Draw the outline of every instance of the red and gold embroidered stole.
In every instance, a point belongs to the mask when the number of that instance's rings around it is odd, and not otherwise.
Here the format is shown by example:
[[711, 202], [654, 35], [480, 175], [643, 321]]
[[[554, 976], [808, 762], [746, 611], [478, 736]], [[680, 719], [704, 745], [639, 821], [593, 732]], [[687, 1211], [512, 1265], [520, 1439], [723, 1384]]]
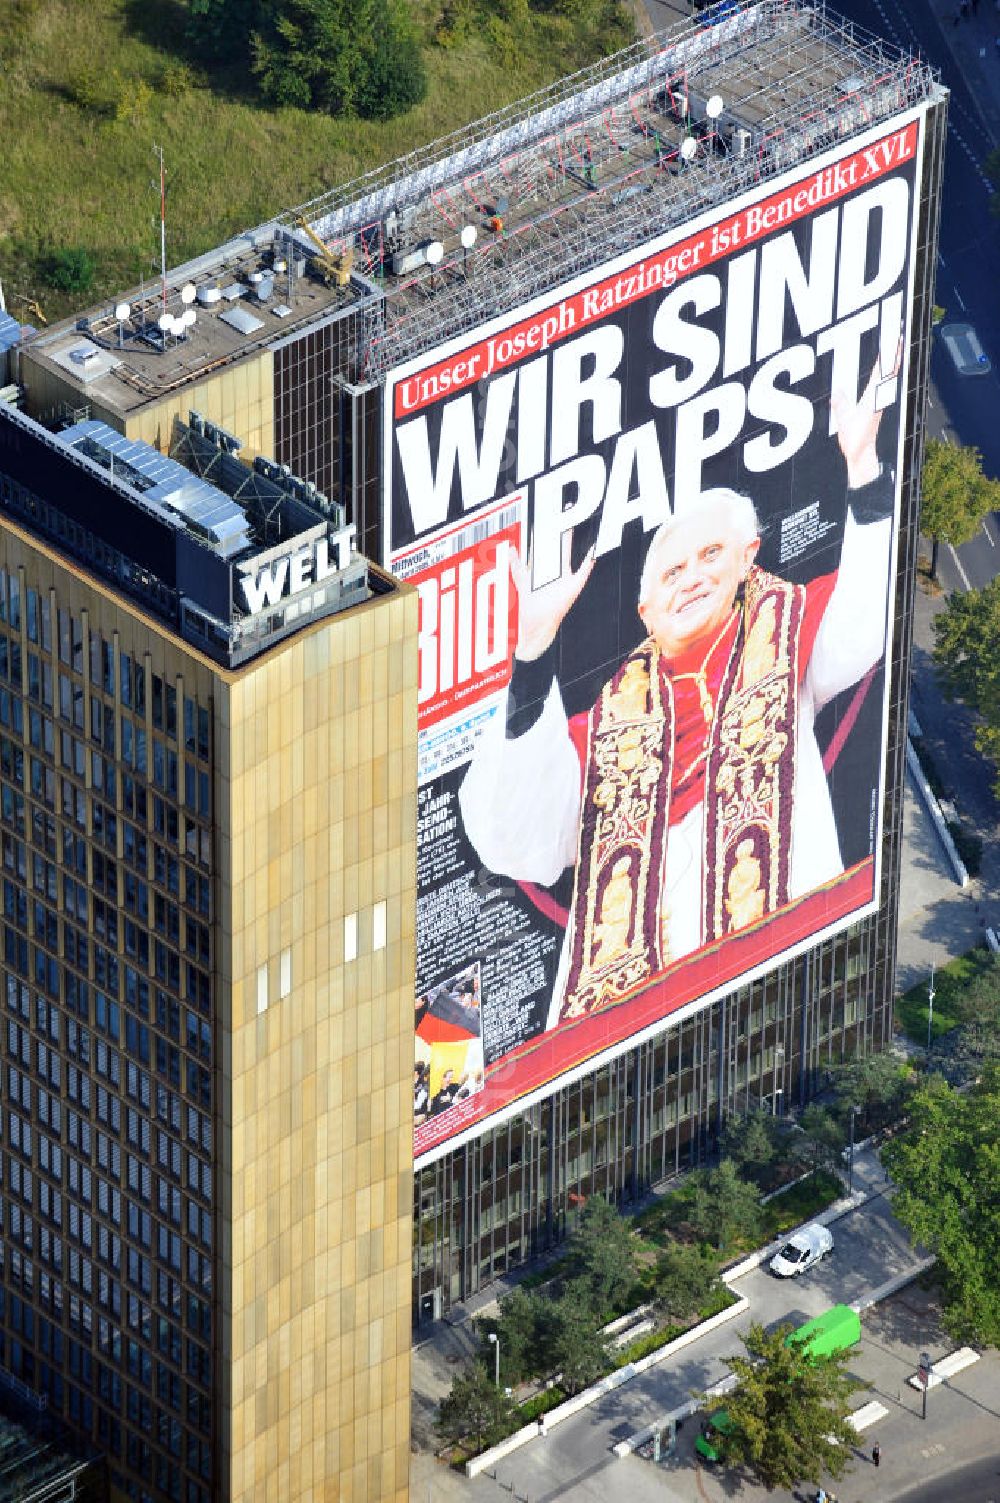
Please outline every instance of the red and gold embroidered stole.
[[[568, 929], [570, 947], [567, 982], [559, 1019], [584, 1016], [619, 1001], [670, 963], [662, 907], [674, 754], [674, 705], [669, 676], [660, 672], [660, 651], [649, 638], [634, 651], [603, 690], [588, 718], [587, 758], [575, 879]], [[799, 639], [805, 600], [805, 590], [753, 567], [746, 581], [742, 619], [724, 674], [708, 735], [702, 876], [702, 944], [749, 926], [788, 901], [791, 843], [791, 804], [797, 754]]]

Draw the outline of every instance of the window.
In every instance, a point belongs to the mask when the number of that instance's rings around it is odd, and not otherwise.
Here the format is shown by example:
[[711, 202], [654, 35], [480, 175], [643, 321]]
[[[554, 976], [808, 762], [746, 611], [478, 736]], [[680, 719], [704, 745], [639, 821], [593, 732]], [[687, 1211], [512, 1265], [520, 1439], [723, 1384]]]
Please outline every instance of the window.
[[281, 952], [280, 959], [279, 996], [282, 1000], [289, 995], [292, 985], [292, 974], [291, 949], [287, 948]]
[[387, 902], [383, 900], [374, 904], [373, 915], [373, 950], [377, 951], [385, 948], [387, 927]]
[[344, 959], [345, 963], [356, 960], [358, 951], [357, 912], [345, 915], [344, 922]]

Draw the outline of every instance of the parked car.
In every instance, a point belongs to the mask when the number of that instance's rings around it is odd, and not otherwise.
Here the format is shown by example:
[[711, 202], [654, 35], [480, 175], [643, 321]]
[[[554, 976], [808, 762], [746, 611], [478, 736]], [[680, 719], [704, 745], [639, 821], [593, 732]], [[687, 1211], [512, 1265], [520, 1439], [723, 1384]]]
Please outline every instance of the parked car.
[[769, 1265], [771, 1272], [780, 1277], [792, 1277], [804, 1272], [832, 1251], [834, 1243], [832, 1234], [827, 1227], [817, 1224], [811, 1224], [792, 1235], [774, 1256]]

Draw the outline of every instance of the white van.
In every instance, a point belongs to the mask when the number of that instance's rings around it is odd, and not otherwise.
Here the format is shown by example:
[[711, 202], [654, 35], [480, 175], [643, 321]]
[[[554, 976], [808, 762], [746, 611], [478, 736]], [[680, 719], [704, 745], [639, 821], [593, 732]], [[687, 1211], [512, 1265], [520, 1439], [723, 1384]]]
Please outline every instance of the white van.
[[832, 1251], [834, 1243], [832, 1234], [827, 1227], [819, 1224], [811, 1224], [792, 1235], [771, 1260], [769, 1267], [774, 1274], [780, 1277], [796, 1276], [812, 1266]]

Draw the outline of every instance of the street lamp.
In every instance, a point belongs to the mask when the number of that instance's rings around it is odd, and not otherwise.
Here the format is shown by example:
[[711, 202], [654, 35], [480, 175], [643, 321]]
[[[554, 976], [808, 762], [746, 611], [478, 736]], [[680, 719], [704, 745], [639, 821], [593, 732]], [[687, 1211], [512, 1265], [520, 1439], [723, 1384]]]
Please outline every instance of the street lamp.
[[500, 1344], [498, 1336], [496, 1332], [488, 1332], [488, 1341], [494, 1347], [495, 1369], [495, 1386], [499, 1389], [500, 1383]]
[[934, 966], [932, 965], [928, 991], [928, 1019], [927, 1050], [930, 1051], [932, 1040], [933, 1008], [935, 994], [934, 979]]
[[853, 1195], [854, 1181], [855, 1119], [861, 1109], [858, 1105], [851, 1105], [849, 1110], [850, 1114], [849, 1119], [849, 1195]]

